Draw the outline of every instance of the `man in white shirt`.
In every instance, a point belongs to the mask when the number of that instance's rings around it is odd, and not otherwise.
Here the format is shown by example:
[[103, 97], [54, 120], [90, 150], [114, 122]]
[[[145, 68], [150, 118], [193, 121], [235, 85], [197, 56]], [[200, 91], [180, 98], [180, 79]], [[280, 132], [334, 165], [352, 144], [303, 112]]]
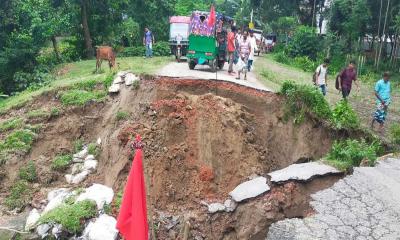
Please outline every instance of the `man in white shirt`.
[[255, 52], [258, 51], [257, 41], [255, 36], [253, 30], [250, 30], [249, 33], [250, 33], [249, 38], [251, 48], [251, 52], [248, 59], [248, 71], [250, 72], [251, 69], [253, 64]]
[[325, 58], [324, 63], [317, 67], [314, 77], [315, 81], [314, 84], [319, 87], [321, 91], [324, 96], [326, 95], [327, 87], [327, 83], [328, 67], [330, 60]]

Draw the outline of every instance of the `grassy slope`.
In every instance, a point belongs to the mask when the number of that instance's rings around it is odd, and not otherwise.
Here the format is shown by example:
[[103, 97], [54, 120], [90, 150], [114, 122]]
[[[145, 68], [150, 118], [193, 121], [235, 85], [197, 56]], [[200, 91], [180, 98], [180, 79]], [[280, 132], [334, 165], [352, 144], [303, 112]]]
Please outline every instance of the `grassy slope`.
[[[269, 88], [275, 91], [278, 91], [285, 80], [292, 80], [302, 84], [312, 84], [312, 73], [303, 71], [300, 69], [275, 62], [269, 54], [268, 56], [259, 57], [255, 63], [257, 77]], [[359, 92], [354, 88], [349, 99], [352, 106], [362, 120], [363, 126], [369, 126], [373, 113], [375, 110], [375, 98], [373, 94], [374, 88], [373, 83], [367, 83], [361, 82], [361, 86]], [[393, 102], [389, 110], [388, 124], [400, 121], [400, 93], [394, 89], [392, 89], [392, 97]], [[327, 100], [332, 105], [341, 99], [341, 95], [335, 88], [335, 76], [330, 75], [328, 81], [328, 87]]]
[[[103, 60], [102, 73], [98, 74], [94, 74], [95, 66], [95, 60], [88, 60], [66, 64], [55, 70], [55, 73], [62, 71], [66, 71], [66, 73], [59, 76], [55, 75], [55, 79], [49, 85], [34, 91], [25, 91], [15, 96], [13, 96], [5, 100], [0, 100], [0, 112], [4, 112], [13, 107], [24, 104], [36, 96], [40, 95], [44, 92], [72, 85], [72, 84], [83, 81], [96, 79], [100, 80], [105, 78], [109, 72], [108, 64]], [[131, 70], [138, 74], [144, 73], [153, 74], [161, 67], [171, 61], [172, 57], [157, 57], [150, 59], [144, 59], [141, 57], [130, 57], [126, 58], [118, 58], [116, 63], [119, 63], [119, 70]]]

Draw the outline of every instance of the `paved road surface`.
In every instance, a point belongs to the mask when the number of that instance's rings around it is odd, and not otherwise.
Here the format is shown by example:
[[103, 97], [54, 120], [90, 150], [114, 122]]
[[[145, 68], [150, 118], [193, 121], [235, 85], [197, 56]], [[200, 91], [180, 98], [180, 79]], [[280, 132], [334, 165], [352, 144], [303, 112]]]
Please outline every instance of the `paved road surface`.
[[173, 62], [167, 65], [160, 70], [157, 74], [161, 76], [178, 77], [192, 78], [201, 79], [215, 79], [228, 81], [238, 83], [242, 85], [247, 86], [254, 88], [263, 90], [270, 91], [270, 89], [266, 88], [260, 81], [256, 79], [255, 75], [252, 71], [247, 74], [247, 81], [241, 80], [236, 80], [237, 75], [233, 76], [228, 74], [228, 64], [226, 63], [223, 69], [218, 71], [217, 70], [217, 74], [210, 71], [210, 67], [207, 65], [197, 65], [194, 70], [190, 70], [186, 61], [180, 62], [182, 63]]
[[400, 240], [400, 159], [388, 159], [381, 162], [374, 168], [364, 167], [356, 168], [353, 174], [344, 178], [331, 187], [317, 193], [312, 196], [313, 200], [311, 203], [316, 211], [315, 215], [311, 217], [303, 219], [287, 219], [276, 223], [272, 225], [267, 236], [267, 240]]

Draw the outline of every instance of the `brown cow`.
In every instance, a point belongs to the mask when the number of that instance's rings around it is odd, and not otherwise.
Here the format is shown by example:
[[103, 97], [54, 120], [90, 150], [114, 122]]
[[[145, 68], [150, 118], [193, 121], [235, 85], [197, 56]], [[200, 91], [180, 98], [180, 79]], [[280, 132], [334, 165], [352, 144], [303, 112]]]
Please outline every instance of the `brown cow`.
[[116, 56], [112, 48], [113, 47], [105, 46], [99, 46], [96, 50], [96, 72], [97, 72], [99, 68], [101, 70], [102, 61], [106, 59], [109, 63], [110, 70], [115, 67], [115, 62]]

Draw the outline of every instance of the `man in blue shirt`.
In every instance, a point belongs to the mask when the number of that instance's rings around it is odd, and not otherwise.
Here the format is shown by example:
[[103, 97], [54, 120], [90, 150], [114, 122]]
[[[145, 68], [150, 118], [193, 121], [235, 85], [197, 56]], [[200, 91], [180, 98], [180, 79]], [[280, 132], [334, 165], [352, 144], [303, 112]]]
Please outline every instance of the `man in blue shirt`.
[[375, 93], [377, 105], [377, 110], [375, 111], [371, 126], [373, 129], [375, 121], [379, 123], [381, 128], [382, 133], [384, 129], [384, 123], [386, 119], [387, 115], [388, 107], [391, 102], [391, 87], [389, 79], [390, 79], [390, 75], [387, 71], [383, 75], [383, 79], [380, 80], [376, 83], [375, 88]]
[[143, 44], [145, 45], [146, 49], [146, 58], [150, 57], [151, 58], [153, 53], [152, 52], [152, 45], [153, 45], [155, 41], [154, 42], [154, 37], [151, 31], [147, 28], [145, 28], [145, 32], [143, 40]]

